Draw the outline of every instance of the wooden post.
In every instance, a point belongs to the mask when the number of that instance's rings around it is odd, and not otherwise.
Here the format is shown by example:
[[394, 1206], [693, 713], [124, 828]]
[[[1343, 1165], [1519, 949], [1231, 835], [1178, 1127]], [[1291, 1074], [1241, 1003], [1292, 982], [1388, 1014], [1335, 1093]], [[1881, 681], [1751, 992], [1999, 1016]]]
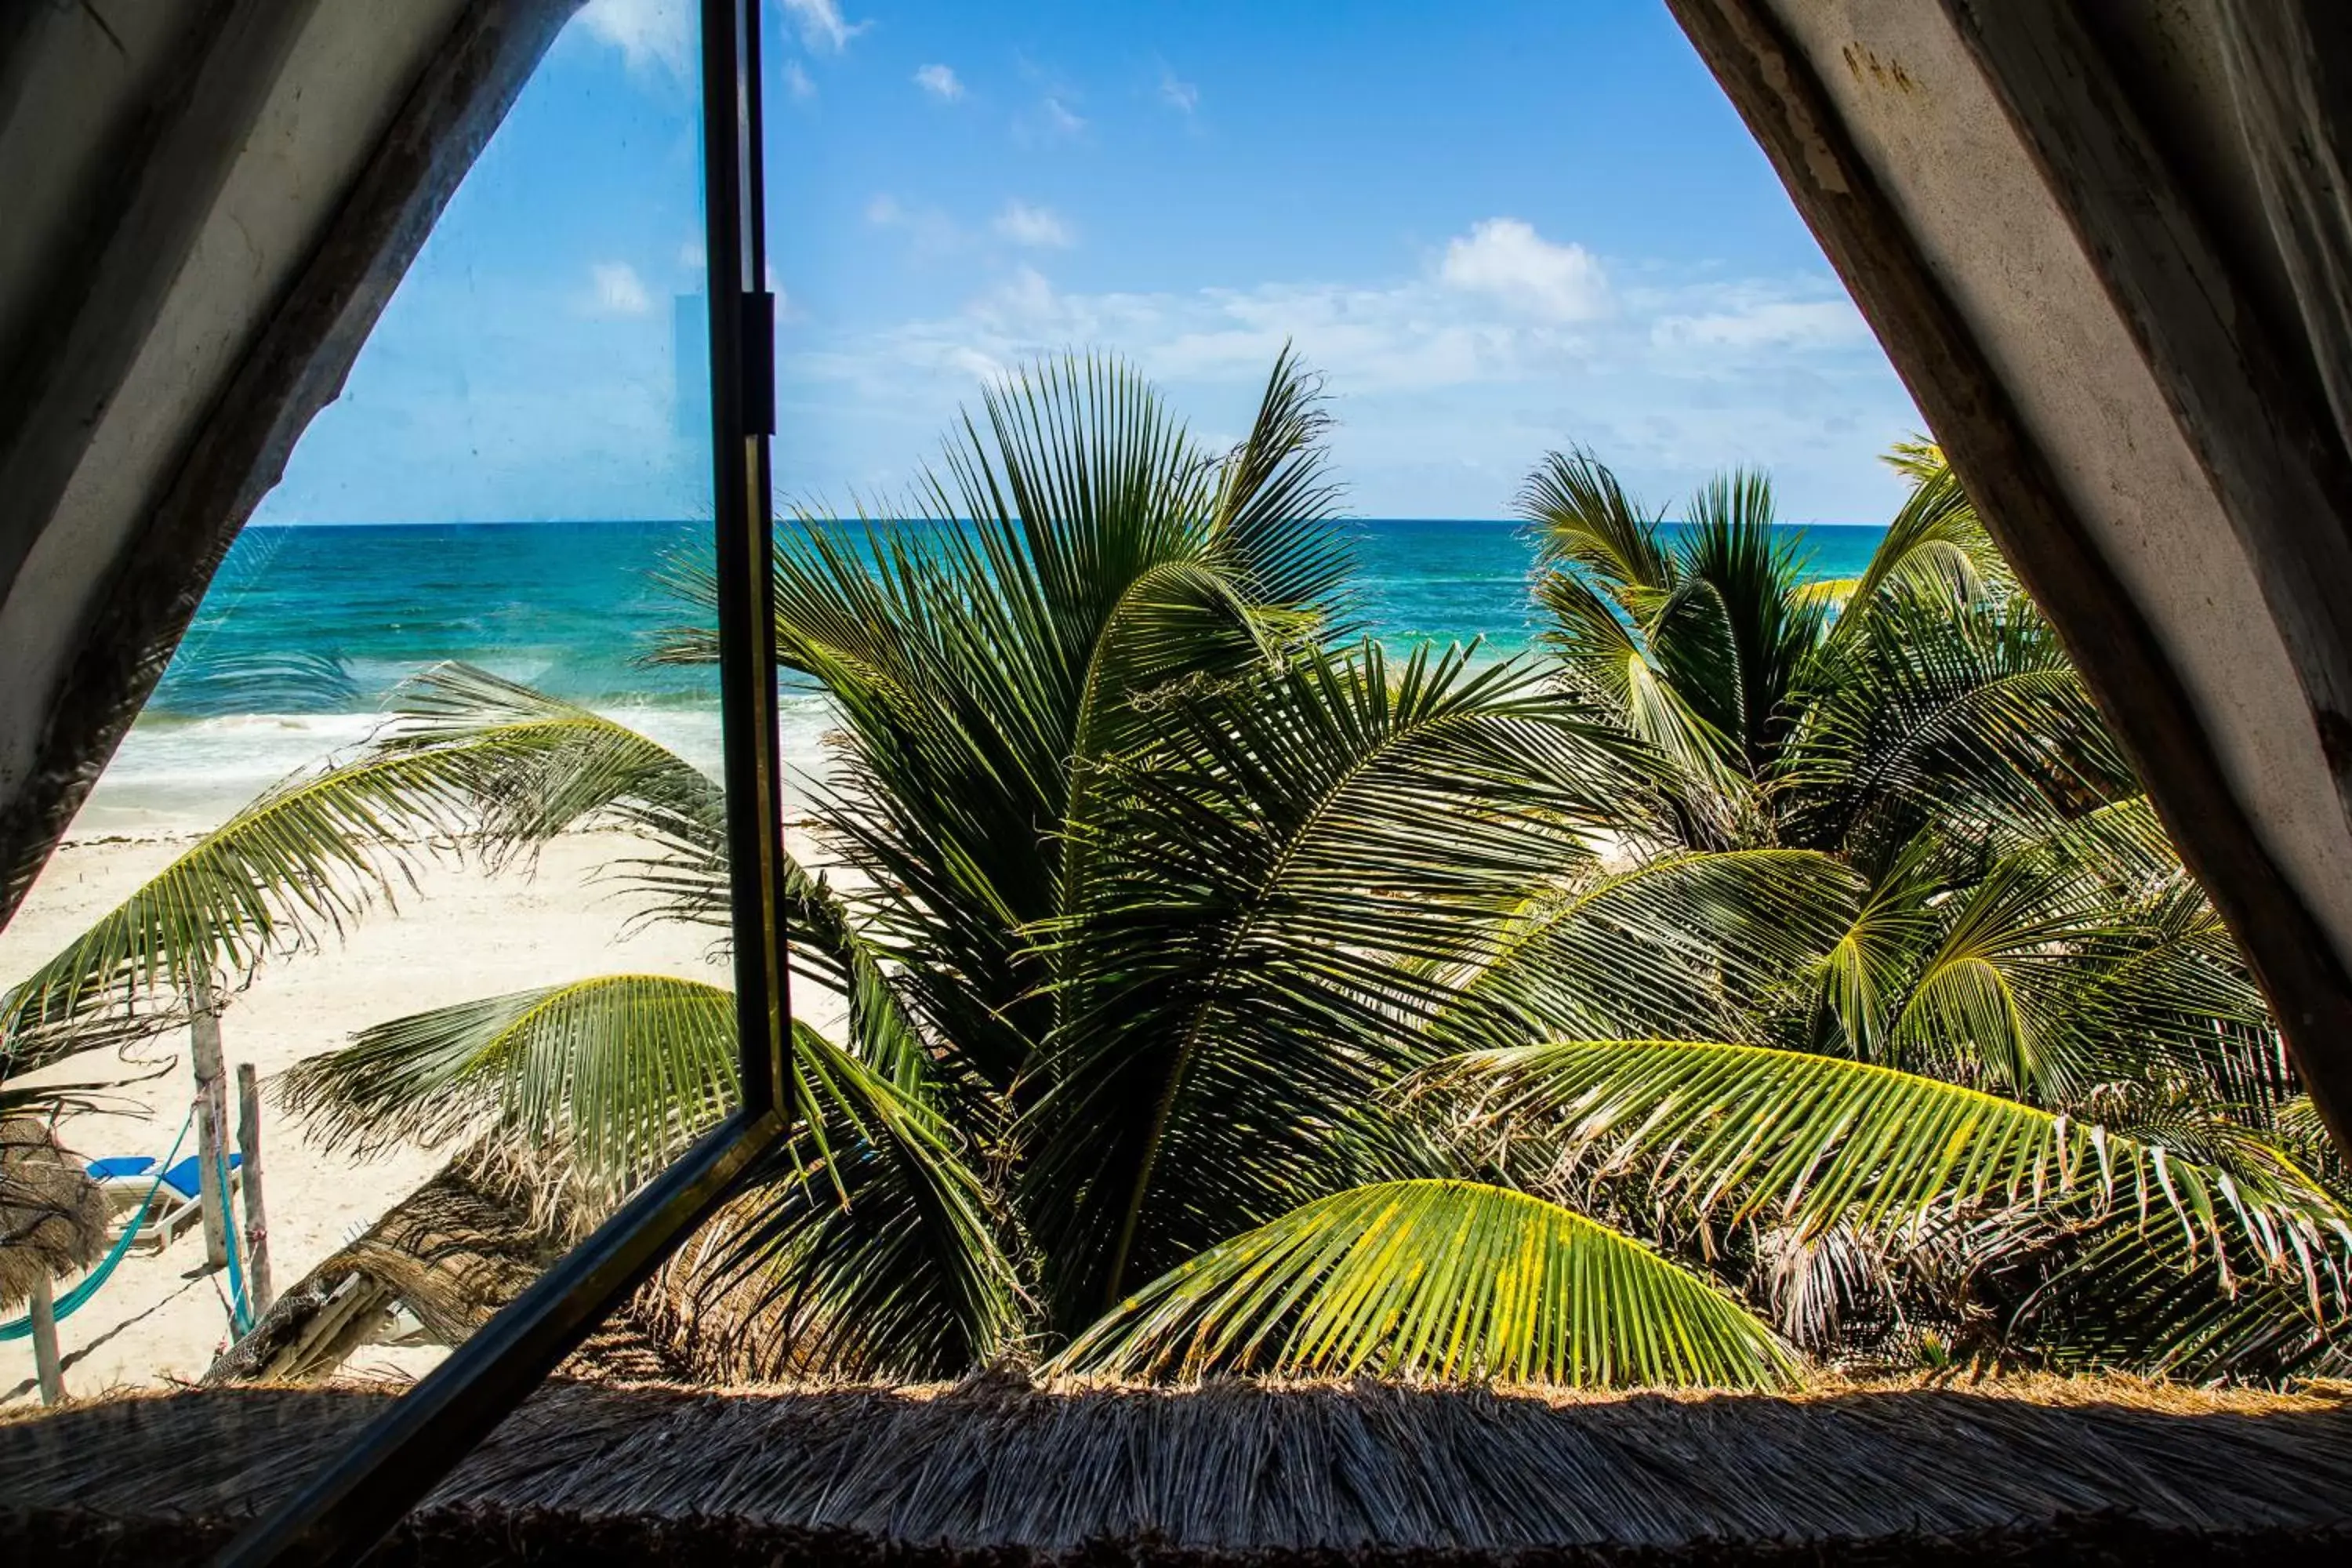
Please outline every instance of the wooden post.
[[256, 1319], [268, 1310], [273, 1300], [263, 1183], [261, 1105], [256, 1069], [251, 1063], [240, 1063], [237, 1068], [239, 1113], [238, 1142], [243, 1159], [241, 1179], [245, 1217], [246, 1265], [251, 1309]]
[[45, 1405], [57, 1405], [66, 1398], [57, 1332], [51, 1282], [45, 1269], [33, 1286], [30, 1303], [31, 1336], [40, 1395]]
[[197, 1100], [198, 1185], [208, 1268], [220, 1269], [227, 1265], [229, 1237], [226, 1195], [221, 1182], [226, 1133], [226, 1096], [219, 1021], [207, 974], [200, 972], [193, 987], [192, 1048]]

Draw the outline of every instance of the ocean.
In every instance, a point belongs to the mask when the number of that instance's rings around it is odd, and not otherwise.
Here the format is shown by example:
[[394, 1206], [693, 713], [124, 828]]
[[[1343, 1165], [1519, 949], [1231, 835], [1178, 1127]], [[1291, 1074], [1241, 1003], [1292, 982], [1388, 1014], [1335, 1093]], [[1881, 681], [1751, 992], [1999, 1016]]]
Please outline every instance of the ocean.
[[[656, 581], [666, 562], [709, 558], [705, 525], [679, 521], [252, 527], [236, 541], [169, 669], [75, 826], [78, 837], [199, 827], [217, 822], [260, 789], [329, 753], [360, 744], [375, 727], [384, 698], [406, 676], [439, 659], [462, 659], [617, 717], [713, 770], [719, 752], [714, 670], [646, 666], [641, 656], [658, 630], [691, 616]], [[1391, 646], [1481, 640], [1482, 652], [1499, 658], [1525, 650], [1533, 633], [1527, 592], [1532, 549], [1511, 521], [1376, 521], [1354, 522], [1362, 605], [1374, 633]], [[1885, 531], [1874, 527], [1816, 527], [1801, 531], [1811, 574], [1832, 578], [1857, 574]], [[827, 719], [822, 699], [801, 692], [783, 700], [783, 741], [788, 764], [812, 765]]]

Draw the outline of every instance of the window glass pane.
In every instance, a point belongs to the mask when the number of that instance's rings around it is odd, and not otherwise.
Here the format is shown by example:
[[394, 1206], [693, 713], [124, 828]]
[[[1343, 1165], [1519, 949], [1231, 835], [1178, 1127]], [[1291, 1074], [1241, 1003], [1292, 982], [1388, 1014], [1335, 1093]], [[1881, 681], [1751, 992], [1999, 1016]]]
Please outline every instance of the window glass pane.
[[[160, 686], [21, 914], [0, 939], [0, 978], [22, 980], [91, 931], [191, 898], [187, 920], [162, 919], [166, 962], [82, 1007], [91, 1046], [118, 1026], [140, 1032], [121, 1059], [100, 1047], [59, 1061], [26, 1082], [138, 1077], [59, 1127], [66, 1144], [103, 1167], [108, 1199], [152, 1232], [59, 1327], [69, 1390], [198, 1379], [248, 1321], [262, 1321], [228, 1371], [292, 1380], [422, 1373], [737, 1098], [717, 674], [708, 638], [712, 501], [698, 45], [688, 6], [589, 7], [560, 35], [394, 295], [339, 399], [319, 416], [226, 563]], [[192, 1091], [216, 1029], [234, 1153], [240, 1072], [257, 1075], [268, 1270], [279, 1309], [260, 1313], [249, 1247], [214, 1270], [198, 1207]], [[269, 929], [198, 892], [249, 888]], [[254, 1206], [232, 1160], [233, 1210], [241, 1230]]]

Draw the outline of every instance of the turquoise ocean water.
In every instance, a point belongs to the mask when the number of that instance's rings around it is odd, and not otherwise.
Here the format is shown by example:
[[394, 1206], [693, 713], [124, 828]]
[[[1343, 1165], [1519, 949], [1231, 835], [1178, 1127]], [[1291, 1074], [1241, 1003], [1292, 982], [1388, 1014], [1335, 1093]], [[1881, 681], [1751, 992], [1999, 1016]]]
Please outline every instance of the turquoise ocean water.
[[[79, 835], [209, 825], [278, 777], [367, 736], [391, 688], [416, 669], [446, 658], [466, 660], [621, 718], [708, 766], [717, 764], [714, 672], [645, 666], [641, 656], [657, 630], [688, 616], [656, 579], [666, 560], [709, 558], [704, 525], [662, 521], [253, 528], [237, 540], [161, 686], [83, 815]], [[1374, 633], [1391, 645], [1478, 640], [1496, 658], [1524, 650], [1532, 633], [1527, 595], [1532, 551], [1516, 524], [1497, 521], [1370, 521], [1355, 523], [1360, 596]], [[1857, 573], [1884, 531], [1865, 526], [1804, 530], [1797, 542], [1821, 577]], [[821, 700], [802, 695], [784, 703], [787, 760], [811, 765], [826, 720]]]

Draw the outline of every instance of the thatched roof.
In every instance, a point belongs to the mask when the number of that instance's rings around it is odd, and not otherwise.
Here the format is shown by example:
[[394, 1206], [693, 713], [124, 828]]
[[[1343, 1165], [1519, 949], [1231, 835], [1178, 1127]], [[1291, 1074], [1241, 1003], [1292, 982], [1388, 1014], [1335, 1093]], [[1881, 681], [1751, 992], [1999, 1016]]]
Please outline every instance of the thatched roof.
[[[1041, 1391], [985, 1379], [950, 1389], [710, 1391], [551, 1384], [491, 1436], [401, 1529], [401, 1561], [662, 1563], [702, 1556], [908, 1564], [1428, 1561], [1561, 1563], [2074, 1561], [2084, 1552], [2119, 1561], [2335, 1561], [2352, 1547], [2352, 1405], [2331, 1398], [2201, 1394], [2133, 1384], [2048, 1380], [1982, 1389], [1860, 1388], [1804, 1397], [1568, 1397], [1364, 1385]], [[26, 1561], [189, 1562], [277, 1500], [383, 1405], [377, 1393], [263, 1388], [118, 1399], [0, 1426], [0, 1533], [21, 1541]]]
[[38, 1119], [18, 1117], [0, 1121], [0, 1311], [22, 1307], [39, 1279], [73, 1273], [97, 1261], [107, 1250], [107, 1206], [101, 1192], [89, 1178], [82, 1162], [58, 1147], [49, 1128]]

